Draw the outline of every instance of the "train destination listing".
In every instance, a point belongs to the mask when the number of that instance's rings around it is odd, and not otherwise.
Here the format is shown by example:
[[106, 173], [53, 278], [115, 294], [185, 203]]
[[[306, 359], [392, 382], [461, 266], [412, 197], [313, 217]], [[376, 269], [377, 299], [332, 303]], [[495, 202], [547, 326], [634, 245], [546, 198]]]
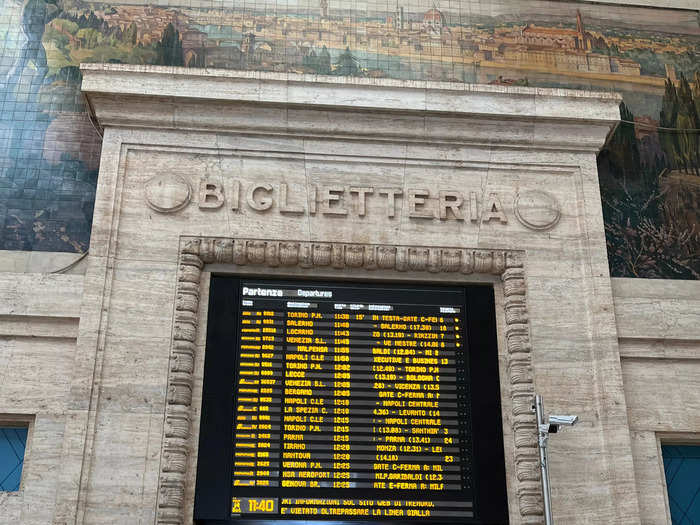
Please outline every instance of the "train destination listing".
[[468, 383], [464, 288], [413, 287], [343, 283], [319, 284], [249, 281], [240, 283], [234, 386], [232, 516], [258, 515], [276, 519], [417, 518], [466, 518], [474, 516]]

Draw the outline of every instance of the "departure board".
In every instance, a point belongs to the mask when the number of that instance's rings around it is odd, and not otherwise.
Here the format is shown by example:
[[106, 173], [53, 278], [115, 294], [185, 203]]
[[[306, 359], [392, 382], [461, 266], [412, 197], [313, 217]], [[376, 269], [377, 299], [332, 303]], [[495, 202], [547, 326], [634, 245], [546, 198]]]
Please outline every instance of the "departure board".
[[281, 521], [295, 522], [324, 521], [327, 525], [420, 522], [435, 524], [503, 524], [508, 522], [493, 288], [485, 285], [451, 286], [383, 283], [270, 280], [212, 275], [210, 288], [193, 520], [199, 524], [272, 525]]
[[465, 377], [464, 290], [345, 285], [313, 285], [244, 281], [240, 282], [238, 336], [231, 349], [238, 356], [235, 383], [232, 490], [232, 515], [267, 514], [293, 518], [364, 517], [416, 518], [472, 516], [470, 442], [467, 384], [459, 379]]

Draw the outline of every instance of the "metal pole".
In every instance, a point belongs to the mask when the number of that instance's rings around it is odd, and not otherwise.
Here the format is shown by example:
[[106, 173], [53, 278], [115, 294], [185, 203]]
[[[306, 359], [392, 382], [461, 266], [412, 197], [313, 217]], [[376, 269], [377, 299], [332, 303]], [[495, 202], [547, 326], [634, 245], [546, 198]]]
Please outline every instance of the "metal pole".
[[540, 395], [535, 395], [535, 408], [538, 430], [538, 439], [542, 485], [544, 502], [544, 507], [545, 525], [553, 525], [551, 509], [551, 498], [548, 468], [547, 444], [549, 433], [549, 426], [545, 419], [542, 399]]

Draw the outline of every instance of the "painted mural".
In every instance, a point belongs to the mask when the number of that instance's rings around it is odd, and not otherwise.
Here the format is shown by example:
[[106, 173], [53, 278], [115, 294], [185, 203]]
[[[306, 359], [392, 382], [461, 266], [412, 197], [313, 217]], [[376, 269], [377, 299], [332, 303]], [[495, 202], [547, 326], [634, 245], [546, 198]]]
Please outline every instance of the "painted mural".
[[349, 0], [187, 0], [86, 2], [82, 0], [3, 0], [0, 10], [0, 249], [83, 251], [87, 250], [101, 140], [87, 118], [79, 90], [81, 62], [106, 62], [256, 70], [403, 79], [612, 90], [623, 93], [622, 122], [598, 158], [611, 273], [616, 276], [700, 279], [700, 16], [697, 12], [539, 0]]

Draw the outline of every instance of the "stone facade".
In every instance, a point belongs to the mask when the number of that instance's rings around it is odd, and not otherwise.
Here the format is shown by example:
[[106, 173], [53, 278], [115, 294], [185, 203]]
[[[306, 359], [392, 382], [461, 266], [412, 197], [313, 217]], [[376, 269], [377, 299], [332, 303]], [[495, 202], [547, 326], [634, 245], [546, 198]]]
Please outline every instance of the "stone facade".
[[84, 66], [83, 90], [104, 139], [89, 256], [66, 274], [21, 273], [50, 270], [20, 256], [0, 274], [3, 379], [0, 383], [0, 418], [26, 418], [31, 430], [21, 491], [0, 496], [0, 515], [22, 523], [191, 523], [210, 273], [445, 283], [489, 282], [495, 290], [509, 512], [512, 525], [544, 523], [531, 396], [542, 394], [548, 411], [578, 414], [582, 423], [549, 441], [554, 520], [568, 524], [668, 524], [659, 441], [697, 439], [700, 423], [696, 410], [699, 284], [610, 279], [608, 269], [595, 155], [618, 119], [617, 95], [563, 90], [318, 77], [112, 65]]

